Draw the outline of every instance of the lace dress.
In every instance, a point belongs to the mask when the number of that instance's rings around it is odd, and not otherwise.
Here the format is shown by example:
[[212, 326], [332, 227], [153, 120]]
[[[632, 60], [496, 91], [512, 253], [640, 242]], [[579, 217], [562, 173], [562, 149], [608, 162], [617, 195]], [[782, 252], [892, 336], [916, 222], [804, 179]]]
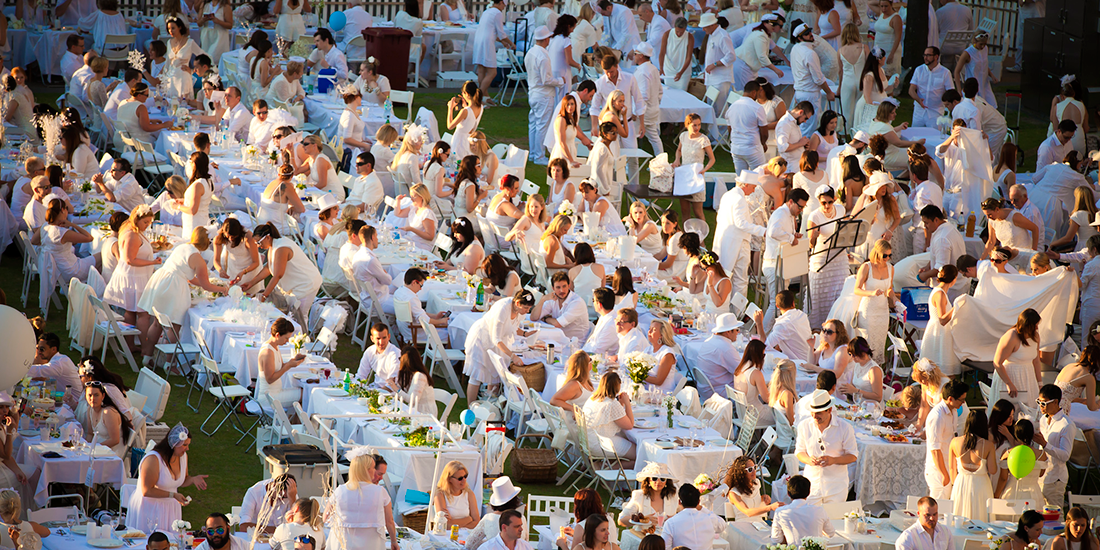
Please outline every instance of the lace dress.
[[[704, 133], [696, 137], [691, 137], [689, 132], [685, 131], [679, 135], [681, 160], [681, 165], [685, 166], [690, 164], [697, 163], [705, 168], [707, 160], [705, 148], [711, 146], [709, 139]], [[693, 202], [702, 202], [706, 200], [706, 191], [705, 190], [695, 193], [687, 199]]]
[[947, 307], [951, 308], [951, 300], [942, 288], [935, 287], [929, 297], [928, 304], [930, 317], [920, 346], [920, 356], [930, 360], [940, 367], [941, 371], [946, 375], [955, 375], [961, 373], [961, 363], [955, 353], [952, 333], [950, 323], [944, 327], [937, 319], [944, 313], [938, 309], [933, 298], [939, 293], [944, 295], [947, 300]]
[[1018, 391], [1016, 397], [1010, 397], [1007, 385], [998, 372], [994, 373], [991, 384], [991, 401], [995, 402], [999, 399], [1005, 399], [1013, 403], [1018, 409], [1022, 408], [1033, 409], [1035, 400], [1038, 396], [1039, 386], [1035, 376], [1033, 361], [1038, 353], [1036, 342], [1032, 342], [1027, 345], [1021, 343], [1016, 351], [1011, 354], [1005, 361], [1004, 368]]
[[865, 290], [872, 292], [882, 290], [885, 294], [878, 296], [865, 296], [861, 298], [856, 317], [856, 333], [867, 340], [873, 352], [872, 358], [877, 362], [882, 363], [884, 359], [885, 342], [889, 324], [889, 301], [885, 293], [891, 288], [894, 266], [888, 266], [888, 277], [884, 279], [878, 279], [874, 277], [874, 270], [869, 266], [868, 275], [865, 285]]
[[856, 109], [861, 93], [859, 87], [860, 73], [865, 62], [867, 53], [862, 48], [855, 63], [849, 63], [844, 56], [840, 55], [842, 67], [842, 81], [840, 89], [840, 97], [841, 107], [845, 120], [850, 121], [849, 127], [854, 128]]
[[837, 225], [830, 222], [844, 216], [846, 212], [841, 203], [834, 203], [834, 217], [827, 216], [823, 210], [819, 209], [811, 213], [807, 218], [816, 226], [820, 226], [813, 255], [809, 259], [809, 273], [811, 302], [808, 314], [810, 327], [819, 327], [827, 319], [833, 304], [840, 295], [845, 281], [849, 274], [849, 269], [846, 253], [841, 253], [828, 262], [829, 258], [833, 253], [822, 252], [830, 247], [828, 241], [835, 232]]
[[627, 414], [618, 399], [610, 398], [600, 400], [588, 400], [583, 407], [583, 411], [588, 428], [588, 436], [589, 448], [594, 456], [598, 456], [600, 449], [606, 454], [613, 454], [620, 457], [626, 455], [634, 445], [622, 435], [622, 431], [614, 422]]
[[988, 224], [994, 231], [997, 239], [1002, 246], [1019, 250], [1032, 250], [1032, 244], [1031, 235], [1028, 230], [1016, 225], [1012, 220], [1019, 211], [1011, 210], [1005, 219], [1001, 220], [988, 219]]
[[355, 548], [361, 550], [384, 550], [386, 546], [386, 530], [385, 513], [386, 507], [391, 505], [391, 500], [387, 489], [374, 484], [359, 483], [357, 489], [352, 489], [346, 484], [342, 484], [334, 490], [325, 515], [329, 519], [326, 524], [332, 526], [329, 535], [330, 548]]
[[980, 459], [976, 465], [964, 462], [961, 457], [956, 457], [957, 475], [953, 483], [951, 498], [954, 504], [954, 514], [974, 520], [984, 522], [989, 522], [989, 509], [986, 502], [993, 497], [993, 490], [990, 476], [987, 471], [985, 459]]
[[287, 0], [276, 0], [282, 2], [281, 9], [275, 31], [277, 37], [281, 37], [292, 43], [296, 41], [301, 35], [305, 34], [305, 27], [302, 15], [301, 15], [304, 4], [304, 0], [297, 0], [297, 7], [291, 7]]
[[[137, 311], [137, 304], [143, 293], [146, 286], [156, 269], [155, 265], [133, 266], [126, 261], [120, 259], [104, 291], [103, 298], [104, 302], [110, 305], [118, 307], [126, 311]], [[144, 235], [138, 234], [140, 245], [136, 258], [141, 260], [150, 261], [154, 260], [154, 252], [148, 239]], [[120, 254], [124, 253], [120, 249]]]
[[[133, 492], [128, 505], [129, 514], [126, 523], [129, 528], [150, 532], [156, 529], [166, 530], [170, 528], [173, 521], [183, 518], [181, 505], [176, 499], [167, 497], [160, 498], [146, 497], [142, 494], [139, 483], [139, 488]], [[179, 475], [174, 477], [162, 458], [156, 451], [151, 451], [144, 457], [142, 462], [153, 460], [157, 462], [159, 473], [156, 488], [171, 492], [177, 492], [179, 488], [187, 478], [187, 454], [179, 456]]]
[[477, 130], [481, 117], [484, 113], [484, 108], [481, 109], [479, 113], [475, 115], [473, 107], [465, 106], [466, 116], [455, 127], [452, 141], [453, 155], [456, 159], [461, 159], [471, 154], [469, 139], [471, 133]]

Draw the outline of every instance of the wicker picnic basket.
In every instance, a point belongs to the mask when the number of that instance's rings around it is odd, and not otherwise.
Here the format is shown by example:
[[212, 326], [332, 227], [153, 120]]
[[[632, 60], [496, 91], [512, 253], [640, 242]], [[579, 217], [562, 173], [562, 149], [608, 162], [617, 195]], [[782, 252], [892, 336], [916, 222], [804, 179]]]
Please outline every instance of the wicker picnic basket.
[[426, 527], [428, 514], [428, 510], [424, 510], [410, 513], [403, 515], [403, 523], [405, 527], [423, 534], [426, 532]]
[[546, 382], [546, 371], [543, 362], [533, 364], [516, 366], [511, 364], [510, 371], [521, 376], [526, 383], [528, 388], [540, 393], [544, 390]]
[[555, 451], [551, 448], [520, 448], [520, 441], [525, 438], [543, 438], [551, 442], [549, 435], [526, 433], [517, 437], [512, 455], [511, 464], [512, 473], [511, 477], [514, 482], [543, 484], [556, 483], [557, 479], [557, 457]]

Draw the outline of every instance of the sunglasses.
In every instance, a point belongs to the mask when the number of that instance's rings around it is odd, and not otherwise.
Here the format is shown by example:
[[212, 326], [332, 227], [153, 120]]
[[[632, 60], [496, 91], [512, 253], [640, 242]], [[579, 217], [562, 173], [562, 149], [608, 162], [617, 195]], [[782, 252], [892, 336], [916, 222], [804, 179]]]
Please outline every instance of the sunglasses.
[[820, 201], [822, 206], [829, 206], [834, 204], [835, 202], [835, 200], [830, 200], [828, 201]]
[[306, 535], [300, 535], [293, 540], [296, 542], [306, 544], [315, 544], [315, 540], [312, 536]]
[[97, 387], [101, 388], [103, 387], [103, 383], [102, 382], [93, 380], [93, 381], [86, 382], [84, 385], [86, 388], [89, 387]]
[[217, 527], [215, 528], [204, 528], [202, 531], [208, 535], [223, 535], [227, 532], [225, 527]]
[[467, 479], [468, 475], [469, 474], [465, 474], [461, 476], [455, 476], [451, 478], [455, 480], [458, 481], [463, 481]]
[[883, 258], [886, 259], [888, 259], [892, 258], [892, 253], [887, 253], [889, 254], [883, 254]]
[[826, 335], [831, 335], [835, 334], [835, 331], [831, 329], [825, 328], [823, 328], [821, 332]]
[[268, 113], [267, 109], [263, 111], [258, 111], [256, 112], [256, 116], [266, 116]]
[[1041, 398], [1036, 398], [1036, 402], [1039, 407], [1044, 407], [1048, 404], [1056, 402], [1053, 400], [1044, 400], [1040, 397]]
[[1007, 260], [1003, 259], [994, 259], [993, 258], [992, 263], [997, 264], [1001, 264], [1007, 262]]
[[366, 162], [357, 161], [356, 164], [356, 166], [361, 166], [369, 164], [370, 163]]

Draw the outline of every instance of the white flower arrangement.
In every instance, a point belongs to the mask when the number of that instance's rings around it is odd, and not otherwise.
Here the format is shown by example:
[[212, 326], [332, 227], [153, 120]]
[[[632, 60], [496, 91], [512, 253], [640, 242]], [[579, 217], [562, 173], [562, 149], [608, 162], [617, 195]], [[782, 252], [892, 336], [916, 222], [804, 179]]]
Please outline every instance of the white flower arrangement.
[[847, 513], [843, 516], [846, 519], [859, 519], [861, 516], [859, 512], [854, 510]]
[[791, 544], [776, 544], [774, 545], [770, 545], [766, 546], [766, 550], [798, 550], [797, 545]]
[[144, 71], [145, 67], [146, 59], [144, 54], [138, 50], [135, 49], [130, 51], [127, 58], [130, 66], [132, 68], [139, 71]]
[[568, 217], [573, 217], [576, 213], [576, 207], [568, 200], [564, 200], [559, 206], [558, 210], [558, 214]]
[[187, 531], [192, 529], [191, 523], [183, 520], [174, 520], [172, 523], [172, 529], [175, 531]]
[[476, 274], [471, 274], [461, 271], [462, 275], [468, 288], [475, 288], [482, 283], [482, 277]]
[[289, 343], [294, 347], [295, 353], [299, 353], [304, 345], [310, 342], [310, 338], [303, 332], [295, 335], [290, 338]]
[[641, 352], [632, 352], [625, 355], [621, 360], [626, 369], [628, 375], [635, 384], [643, 384], [653, 369], [657, 366], [657, 359], [652, 355]]

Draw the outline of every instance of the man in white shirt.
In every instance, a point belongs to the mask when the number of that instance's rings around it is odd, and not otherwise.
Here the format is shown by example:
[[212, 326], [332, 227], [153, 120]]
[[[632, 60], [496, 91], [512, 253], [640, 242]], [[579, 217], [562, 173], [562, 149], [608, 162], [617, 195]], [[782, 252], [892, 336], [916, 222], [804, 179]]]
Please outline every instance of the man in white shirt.
[[1062, 389], [1053, 384], [1047, 384], [1040, 388], [1037, 403], [1043, 416], [1039, 420], [1039, 433], [1035, 439], [1041, 446], [1049, 458], [1049, 467], [1039, 481], [1041, 485], [1046, 505], [1065, 507], [1065, 495], [1068, 478], [1067, 464], [1072, 450], [1077, 428], [1074, 423], [1061, 408]]
[[98, 173], [93, 176], [92, 182], [100, 193], [104, 194], [108, 201], [115, 203], [130, 212], [139, 205], [145, 204], [145, 194], [144, 190], [131, 172], [131, 163], [120, 156], [114, 160], [111, 167], [106, 176]]
[[[660, 105], [663, 94], [663, 88], [660, 74], [658, 69], [651, 61], [654, 55], [654, 49], [647, 41], [639, 44], [634, 53], [635, 69], [634, 75], [642, 100], [642, 105], [638, 106], [642, 116], [642, 128], [647, 139], [652, 146], [654, 155], [658, 155], [664, 152], [663, 144], [660, 138]], [[664, 20], [659, 17], [654, 20]], [[649, 6], [647, 3], [641, 6]]]
[[374, 170], [375, 158], [371, 152], [363, 152], [356, 156], [355, 165], [357, 176], [353, 182], [351, 191], [345, 202], [361, 204], [364, 212], [367, 216], [374, 216], [375, 212], [386, 196], [381, 180]]
[[[813, 48], [814, 38], [811, 26], [804, 23], [795, 29], [795, 33], [797, 42], [791, 51], [790, 57], [795, 91], [794, 102], [808, 102], [812, 108], [802, 110], [808, 117], [800, 122], [802, 134], [808, 138], [818, 126], [818, 114], [821, 110], [821, 96], [824, 91], [827, 101], [835, 100], [835, 95], [822, 71], [820, 58]], [[792, 172], [797, 171], [798, 159], [792, 162], [788, 159], [788, 170]], [[783, 154], [783, 150], [780, 146], [780, 153]]]
[[954, 223], [948, 223], [941, 209], [933, 205], [928, 205], [919, 211], [921, 220], [928, 236], [929, 267], [917, 274], [918, 280], [924, 282], [935, 276], [944, 265], [955, 265], [956, 261], [966, 253], [965, 241]]
[[561, 329], [567, 338], [577, 338], [579, 342], [587, 337], [589, 330], [588, 312], [587, 306], [581, 297], [572, 291], [572, 285], [567, 273], [559, 271], [552, 275], [551, 280], [553, 291], [543, 296], [531, 310], [530, 316], [532, 320], [539, 320]]
[[253, 104], [253, 109], [254, 117], [249, 121], [247, 143], [255, 146], [262, 151], [266, 151], [269, 147], [276, 129], [275, 123], [268, 121], [268, 113], [269, 107], [267, 103], [264, 99], [256, 99]]
[[375, 382], [386, 386], [395, 391], [399, 391], [396, 380], [400, 365], [400, 352], [395, 345], [390, 345], [390, 336], [387, 325], [381, 322], [377, 322], [371, 328], [371, 337], [373, 344], [364, 351], [357, 371], [356, 378], [365, 382], [373, 371], [375, 378]]
[[[665, 33], [672, 29], [670, 21], [662, 16], [655, 16], [654, 5], [649, 3], [641, 3], [636, 10], [638, 18], [645, 22], [646, 41], [650, 46], [654, 53], [660, 52], [661, 47]], [[649, 55], [650, 59], [654, 56]]]
[[617, 351], [611, 361], [620, 360], [630, 353], [637, 352], [645, 352], [648, 346], [648, 342], [644, 333], [638, 329], [638, 312], [632, 308], [625, 308], [617, 311], [616, 318], [616, 328], [618, 339]]
[[346, 20], [344, 27], [344, 40], [340, 47], [344, 51], [347, 58], [358, 59], [365, 59], [365, 46], [350, 46], [349, 44], [354, 38], [363, 36], [362, 31], [373, 26], [373, 16], [363, 8], [364, 0], [349, 0], [347, 9], [342, 12], [345, 14]]
[[[596, 80], [596, 92], [591, 101], [590, 116], [591, 120], [593, 137], [598, 137], [597, 131], [600, 125], [598, 121], [601, 110], [605, 107], [608, 96], [615, 90], [621, 90], [625, 96], [626, 120], [622, 122], [628, 128], [629, 136], [621, 140], [622, 148], [637, 148], [637, 133], [631, 121], [637, 119], [640, 126], [644, 126], [644, 114], [641, 110], [644, 104], [637, 82], [632, 75], [619, 69], [619, 61], [613, 56], [604, 56], [600, 62], [605, 74]], [[616, 3], [616, 7], [630, 11], [626, 8]]]
[[1016, 209], [1036, 225], [1040, 229], [1037, 233], [1038, 239], [1038, 248], [1035, 250], [1043, 250], [1045, 242], [1045, 232], [1046, 224], [1040, 211], [1029, 199], [1027, 188], [1021, 184], [1013, 184], [1009, 190], [1009, 199]]
[[60, 66], [62, 74], [66, 84], [70, 84], [72, 76], [84, 65], [83, 53], [84, 55], [84, 38], [78, 34], [70, 34], [66, 40], [66, 46], [67, 50], [60, 60]]
[[1060, 122], [1052, 135], [1042, 142], [1038, 149], [1036, 164], [1036, 171], [1041, 168], [1049, 165], [1062, 162], [1068, 152], [1073, 149], [1071, 140], [1077, 129], [1077, 125], [1074, 121], [1066, 119]]
[[142, 73], [134, 69], [126, 69], [124, 73], [124, 85], [117, 86], [115, 90], [110, 95], [104, 109], [104, 113], [110, 120], [117, 120], [117, 115], [119, 104], [131, 98], [131, 91], [136, 85], [142, 81]]
[[[389, 297], [389, 286], [392, 282], [392, 278], [384, 268], [374, 252], [378, 246], [378, 235], [375, 227], [364, 224], [358, 231], [358, 239], [361, 244], [353, 257], [351, 271], [357, 282], [358, 280], [362, 292], [359, 298], [364, 305], [371, 306], [371, 297], [365, 285], [370, 285], [383, 305], [383, 309], [387, 314], [392, 310], [393, 304]], [[409, 279], [406, 275], [406, 285]], [[415, 301], [419, 303], [418, 297]]]
[[949, 110], [952, 120], [961, 119], [965, 122], [967, 128], [982, 131], [981, 125], [980, 112], [972, 99], [965, 98], [960, 95], [958, 91], [953, 89], [945, 91], [942, 97], [944, 105]]
[[896, 541], [895, 546], [897, 550], [956, 550], [951, 527], [938, 524], [939, 509], [937, 501], [933, 497], [925, 496], [918, 499], [917, 517], [918, 521], [903, 531]]
[[747, 297], [748, 273], [751, 251], [751, 236], [764, 237], [766, 227], [753, 223], [751, 209], [745, 197], [754, 193], [760, 175], [748, 170], [742, 170], [736, 178], [734, 188], [727, 191], [721, 198], [717, 212], [714, 242], [718, 248], [719, 260], [724, 269], [731, 279], [733, 292]]
[[737, 351], [733, 344], [738, 338], [739, 331], [743, 324], [733, 313], [723, 313], [718, 316], [712, 334], [701, 346], [695, 366], [698, 371], [705, 375], [710, 384], [699, 384], [698, 390], [700, 395], [700, 400], [704, 401], [712, 395], [711, 387], [720, 388], [733, 383], [734, 377], [733, 373], [741, 359], [741, 353]]
[[31, 183], [33, 179], [38, 176], [45, 175], [46, 169], [45, 164], [41, 157], [31, 156], [24, 161], [24, 175], [18, 178], [12, 188], [12, 197], [10, 203], [10, 209], [14, 215], [21, 216], [25, 210], [27, 205], [33, 198], [33, 189]]
[[[423, 319], [438, 328], [445, 328], [448, 323], [449, 312], [441, 312], [434, 314], [428, 314], [423, 308], [418, 293], [422, 290], [427, 277], [427, 272], [418, 268], [411, 268], [404, 274], [404, 285], [393, 293], [393, 302], [403, 301], [408, 303], [411, 311], [412, 324], [419, 327]], [[398, 328], [404, 341], [412, 343], [412, 331], [408, 323], [398, 323]]]
[[69, 93], [72, 93], [83, 101], [88, 102], [86, 85], [89, 80], [94, 76], [94, 72], [91, 68], [91, 63], [98, 55], [93, 51], [86, 51], [83, 56], [83, 65], [79, 67], [71, 76], [68, 87]]
[[807, 477], [800, 475], [793, 475], [787, 481], [788, 496], [792, 499], [791, 503], [780, 507], [775, 512], [771, 530], [771, 539], [780, 544], [786, 543], [798, 545], [804, 537], [834, 537], [836, 533], [828, 516], [822, 507], [818, 504], [812, 504], [807, 499], [811, 494], [811, 489], [818, 489]]
[[832, 395], [823, 390], [815, 390], [809, 404], [811, 415], [797, 425], [796, 454], [799, 461], [805, 465], [803, 474], [810, 482], [812, 488], [810, 493], [815, 503], [821, 504], [847, 501], [849, 481], [847, 465], [856, 461], [858, 454], [854, 430], [850, 423], [837, 417], [833, 412]]
[[59, 353], [61, 343], [60, 339], [55, 333], [47, 332], [40, 336], [36, 345], [36, 355], [27, 373], [28, 377], [51, 379], [57, 382], [55, 387], [65, 391], [64, 402], [75, 411], [78, 401], [84, 394], [84, 386], [80, 378], [78, 370], [72, 360], [66, 355]]
[[855, 155], [861, 166], [864, 161], [870, 157], [866, 147], [870, 140], [870, 136], [864, 130], [857, 130], [849, 143], [833, 147], [829, 152], [826, 158], [826, 176], [831, 187], [838, 189], [843, 183], [842, 179], [841, 160], [846, 156]]
[[320, 68], [335, 68], [337, 80], [346, 80], [348, 76], [348, 68], [345, 54], [337, 48], [331, 31], [326, 28], [319, 28], [314, 35], [314, 42], [317, 49], [310, 55], [306, 63], [307, 68], [311, 68], [316, 65]]
[[[201, 533], [206, 538], [195, 550], [247, 550], [251, 545], [243, 539], [232, 534], [228, 517], [221, 513], [215, 511], [207, 519], [204, 527], [200, 529]], [[150, 535], [149, 540], [152, 541], [156, 533]]]
[[[699, 25], [708, 36], [704, 59], [704, 84], [709, 87], [713, 86], [718, 89], [718, 95], [713, 103], [714, 117], [720, 117], [727, 102], [727, 98], [733, 83], [733, 65], [736, 60], [736, 56], [733, 45], [728, 33], [718, 25], [717, 16], [713, 13], [708, 12], [701, 15]], [[711, 141], [719, 140], [718, 125], [711, 125], [710, 132]]]
[[762, 144], [766, 136], [764, 128], [768, 123], [764, 108], [756, 101], [763, 92], [755, 81], [751, 81], [745, 84], [742, 97], [729, 106], [725, 117], [729, 123], [731, 148], [736, 171], [753, 170], [766, 162]]
[[[810, 404], [814, 397], [814, 393], [810, 392], [797, 401], [794, 408], [795, 418], [791, 426], [798, 426], [803, 420], [812, 417], [812, 412], [810, 409]], [[829, 370], [823, 370], [817, 374], [815, 389], [825, 391], [831, 396], [835, 395], [837, 380], [835, 373]]]
[[590, 354], [612, 355], [618, 352], [619, 338], [617, 330], [614, 293], [608, 288], [602, 287], [593, 290], [593, 306], [599, 317], [595, 326], [584, 346], [584, 351]]
[[[795, 246], [803, 235], [797, 231], [796, 219], [808, 201], [809, 196], [806, 190], [799, 188], [794, 188], [788, 194], [787, 201], [773, 211], [769, 219], [765, 237], [765, 249], [762, 265], [762, 269], [767, 285], [768, 297], [775, 296], [786, 287], [785, 281], [780, 281], [777, 269], [782, 247], [786, 245]], [[775, 314], [774, 308], [769, 306], [764, 316], [765, 330], [770, 330]]]
[[[943, 190], [939, 183], [928, 179], [929, 169], [931, 160], [927, 156], [909, 157], [909, 171], [911, 179], [912, 190], [909, 197], [913, 210], [918, 213], [927, 206], [934, 206], [938, 209], [942, 209], [943, 203]], [[925, 227], [919, 218], [913, 218], [913, 253], [918, 254], [925, 251], [928, 237], [926, 234]]]
[[682, 510], [669, 517], [663, 525], [661, 536], [664, 540], [666, 548], [684, 547], [693, 550], [712, 550], [716, 536], [724, 534], [727, 528], [726, 522], [711, 511], [702, 507], [700, 503], [700, 490], [690, 483], [683, 483], [678, 490], [678, 495]]
[[[942, 46], [948, 31], [968, 31], [974, 29], [972, 9], [968, 6], [965, 6], [953, 0], [944, 0], [936, 11], [936, 22], [939, 33], [939, 39], [938, 44]], [[963, 48], [951, 48], [951, 51], [944, 50], [944, 54], [957, 54], [962, 52]]]
[[[241, 528], [246, 530], [257, 526], [262, 510], [268, 506], [271, 511], [265, 532], [273, 532], [276, 527], [284, 522], [286, 512], [292, 509], [298, 495], [295, 477], [291, 474], [285, 473], [270, 479], [265, 479], [256, 483], [247, 490], [244, 496], [241, 508], [239, 521]], [[274, 496], [274, 504], [269, 506], [268, 501]]]
[[923, 56], [924, 64], [916, 68], [908, 90], [908, 96], [914, 100], [914, 112], [912, 122], [912, 127], [936, 127], [938, 118], [943, 109], [942, 97], [944, 92], [954, 88], [953, 79], [950, 71], [939, 63], [940, 57], [940, 49], [934, 45], [925, 48]]
[[226, 102], [228, 109], [222, 114], [220, 127], [229, 131], [239, 140], [243, 140], [247, 137], [253, 116], [241, 102], [242, 97], [239, 89], [234, 86], [230, 86], [226, 91]]
[[771, 331], [766, 333], [763, 327], [764, 323], [764, 312], [759, 310], [755, 312], [754, 319], [760, 338], [765, 340], [766, 346], [782, 352], [789, 358], [798, 361], [805, 361], [809, 360], [812, 347], [813, 334], [806, 314], [795, 307], [796, 303], [794, 293], [785, 289], [776, 294], [775, 303], [780, 315], [776, 318]]
[[814, 118], [815, 106], [808, 101], [801, 101], [794, 108], [787, 111], [777, 122], [775, 129], [776, 139], [779, 155], [787, 161], [787, 173], [798, 172], [802, 154], [810, 140], [808, 137], [804, 137], [801, 127], [806, 121]]
[[994, 156], [993, 163], [995, 166], [999, 163], [1001, 155], [1001, 151], [1007, 138], [1008, 128], [1007, 122], [1004, 116], [995, 106], [991, 105], [982, 97], [976, 96], [974, 101], [980, 112], [980, 121], [986, 135], [990, 150]]
[[[552, 34], [551, 30], [543, 26], [534, 30], [534, 44], [526, 53], [524, 61], [527, 77], [529, 104], [529, 116], [528, 135], [530, 144], [538, 144], [544, 141], [546, 131], [550, 127], [554, 113], [557, 88], [565, 85], [562, 78], [555, 76], [551, 69], [550, 57], [546, 47]], [[531, 161], [544, 166], [548, 161], [543, 147], [531, 147]]]
[[488, 540], [481, 546], [481, 550], [533, 550], [532, 546], [524, 538], [524, 523], [523, 514], [516, 510], [507, 510], [500, 514], [499, 522], [500, 532], [497, 536]]
[[596, 6], [596, 11], [604, 17], [604, 34], [601, 43], [619, 51], [624, 55], [632, 51], [641, 40], [634, 17], [633, 11], [624, 5], [605, 0], [600, 0]]
[[31, 188], [32, 192], [31, 199], [26, 205], [22, 214], [22, 218], [29, 234], [33, 232], [44, 224], [46, 207], [43, 203], [51, 194], [51, 185], [47, 176], [37, 176], [31, 180]]
[[929, 493], [933, 498], [950, 499], [952, 488], [948, 462], [950, 454], [949, 445], [955, 436], [958, 422], [957, 411], [964, 404], [969, 385], [958, 378], [946, 383], [941, 391], [942, 401], [932, 408], [926, 420], [926, 449], [925, 478], [929, 488]]

